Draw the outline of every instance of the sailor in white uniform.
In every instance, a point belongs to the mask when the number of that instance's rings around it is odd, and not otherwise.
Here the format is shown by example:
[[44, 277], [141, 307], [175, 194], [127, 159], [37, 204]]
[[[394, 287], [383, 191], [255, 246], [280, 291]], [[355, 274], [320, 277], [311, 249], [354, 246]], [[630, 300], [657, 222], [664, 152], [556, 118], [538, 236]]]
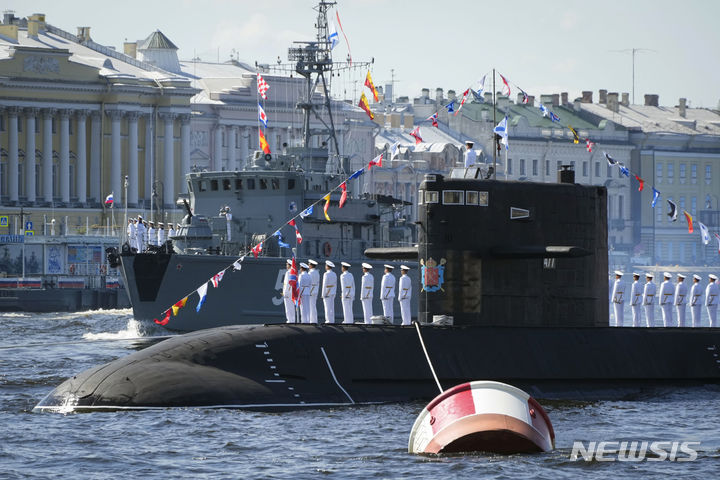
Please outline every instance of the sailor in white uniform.
[[399, 280], [398, 291], [398, 300], [400, 304], [400, 308], [402, 321], [402, 325], [411, 325], [411, 309], [412, 285], [410, 277], [408, 275], [409, 267], [405, 265], [401, 265], [401, 276]]
[[466, 147], [466, 151], [464, 157], [464, 167], [467, 168], [472, 167], [476, 164], [477, 160], [477, 155], [473, 147], [474, 143], [469, 140], [465, 142]]
[[166, 232], [165, 227], [163, 222], [159, 222], [158, 226], [157, 235], [157, 245], [160, 246], [164, 245], [164, 244], [166, 240]]
[[308, 264], [310, 268], [309, 272], [308, 272], [311, 278], [310, 307], [310, 323], [318, 324], [317, 303], [320, 285], [320, 277], [317, 268], [318, 262], [312, 259], [308, 259]]
[[634, 280], [631, 287], [631, 300], [632, 322], [632, 327], [639, 327], [641, 320], [641, 310], [643, 290], [642, 284], [639, 282], [640, 274], [636, 272], [633, 272], [633, 278]]
[[129, 219], [126, 231], [127, 237], [127, 241], [131, 248], [135, 248], [136, 242], [136, 229], [135, 224], [132, 218]]
[[686, 327], [685, 318], [687, 299], [687, 285], [684, 283], [685, 275], [681, 274], [677, 275], [678, 280], [675, 288], [674, 305], [676, 306], [676, 310], [678, 319], [678, 327]]
[[157, 241], [157, 231], [155, 227], [155, 223], [151, 220], [149, 223], [149, 228], [147, 231], [147, 239], [148, 245], [150, 245], [155, 246]]
[[363, 275], [361, 279], [361, 300], [365, 324], [371, 324], [372, 322], [371, 318], [373, 315], [372, 304], [374, 293], [374, 278], [370, 271], [373, 266], [367, 263], [362, 263], [362, 267]]
[[394, 268], [392, 265], [385, 264], [385, 272], [382, 278], [381, 285], [381, 300], [383, 311], [383, 315], [388, 318], [391, 323], [394, 321], [394, 312], [393, 310], [395, 295], [396, 277], [391, 273]]
[[701, 283], [700, 285], [701, 277], [695, 273], [693, 276], [693, 284], [690, 291], [690, 308], [692, 320], [692, 327], [701, 327], [701, 313], [702, 301], [701, 299], [703, 291]]
[[137, 216], [136, 237], [136, 247], [139, 253], [145, 250], [146, 233], [146, 228], [142, 216]]
[[672, 275], [668, 272], [663, 272], [664, 280], [660, 285], [659, 298], [659, 303], [661, 307], [664, 327], [673, 327], [672, 311], [674, 292], [674, 288], [671, 281]]
[[350, 324], [354, 323], [353, 308], [353, 303], [355, 296], [355, 284], [353, 275], [349, 272], [350, 264], [346, 262], [341, 262], [342, 273], [340, 278], [342, 301], [344, 324]]
[[309, 268], [306, 263], [300, 263], [301, 271], [298, 281], [298, 285], [300, 301], [301, 323], [307, 324], [311, 323], [310, 312], [310, 305], [311, 299], [310, 295], [311, 289], [311, 284], [312, 280], [308, 272]]
[[615, 276], [615, 280], [612, 293], [612, 299], [614, 310], [614, 316], [615, 322], [614, 326], [623, 326], [624, 316], [624, 296], [626, 287], [622, 280], [623, 272], [618, 270], [614, 271]]
[[283, 296], [285, 311], [286, 319], [287, 323], [296, 323], [295, 314], [295, 305], [292, 298], [292, 287], [289, 283], [289, 277], [292, 264], [292, 260], [288, 259], [286, 262], [286, 271], [284, 275], [283, 282]]
[[705, 305], [707, 309], [709, 320], [709, 327], [717, 327], [717, 313], [720, 296], [720, 286], [717, 285], [718, 277], [713, 274], [709, 274], [709, 283], [706, 288], [705, 293]]
[[174, 227], [173, 223], [169, 223], [168, 226], [169, 227], [168, 230], [167, 238], [170, 239], [176, 235], [176, 231], [174, 228]]
[[650, 271], [646, 275], [646, 282], [643, 293], [643, 305], [645, 313], [646, 325], [648, 327], [654, 327], [654, 303], [656, 291], [656, 286], [653, 282], [654, 275]]
[[336, 265], [331, 261], [326, 259], [325, 264], [326, 271], [323, 276], [323, 282], [321, 296], [322, 294], [325, 316], [325, 323], [335, 323], [335, 314], [334, 309], [337, 286], [337, 276], [333, 269]]

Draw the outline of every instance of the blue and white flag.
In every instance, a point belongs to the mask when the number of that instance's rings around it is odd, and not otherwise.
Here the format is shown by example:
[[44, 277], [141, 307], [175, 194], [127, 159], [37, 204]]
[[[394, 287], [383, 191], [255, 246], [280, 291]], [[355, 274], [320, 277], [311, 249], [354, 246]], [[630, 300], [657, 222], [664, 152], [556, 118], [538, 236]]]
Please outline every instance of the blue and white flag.
[[651, 207], [653, 208], [655, 207], [660, 195], [660, 192], [653, 187], [652, 186], [653, 194], [653, 199], [651, 203]]
[[278, 238], [278, 246], [281, 247], [286, 248], [290, 248], [289, 244], [284, 242], [280, 230], [278, 230], [272, 234]]
[[363, 169], [358, 170], [351, 175], [348, 179], [349, 180], [351, 180], [357, 178], [364, 173], [364, 168], [361, 168]]
[[607, 161], [610, 166], [614, 166], [617, 165], [617, 161], [608, 154], [607, 152], [603, 151], [604, 156], [605, 156]]
[[700, 228], [703, 244], [707, 245], [708, 244], [710, 240], [709, 231], [707, 227], [702, 223], [698, 221], [698, 224]]
[[339, 38], [334, 22], [331, 20], [329, 23], [328, 40], [329, 41], [331, 50], [335, 48], [338, 44], [339, 42]]
[[305, 218], [313, 214], [313, 205], [311, 205], [302, 212], [300, 213], [300, 217], [304, 219]]
[[289, 204], [289, 212], [293, 214], [297, 212], [297, 206], [296, 202], [292, 201]]
[[206, 298], [208, 287], [208, 285], [206, 281], [202, 286], [198, 288], [196, 292], [199, 296], [200, 298], [198, 303], [196, 307], [196, 312], [199, 312]]
[[260, 104], [259, 102], [258, 104], [258, 117], [265, 127], [266, 129], [267, 127], [268, 118], [264, 110]]
[[678, 213], [677, 208], [675, 203], [668, 199], [667, 202], [668, 202], [669, 210], [667, 214], [671, 221], [674, 222], [677, 220]]
[[452, 113], [456, 110], [454, 110], [454, 106], [455, 100], [453, 100], [444, 107], [447, 109], [448, 113]]
[[630, 174], [629, 169], [622, 164], [618, 164], [619, 168], [621, 173], [626, 176], [629, 177]]
[[399, 142], [394, 142], [390, 147], [390, 159], [391, 161], [395, 159], [399, 152]]
[[508, 138], [507, 123], [508, 119], [506, 115], [494, 129], [493, 132], [501, 137], [501, 143], [505, 146], [506, 150], [509, 150]]
[[547, 117], [549, 113], [549, 112], [545, 106], [541, 103], [539, 104], [539, 108], [543, 116], [543, 117]]
[[473, 90], [473, 94], [475, 94], [476, 98], [482, 96], [484, 89], [485, 82], [486, 78], [487, 75], [484, 75], [479, 82], [479, 87], [476, 93]]
[[559, 122], [560, 120], [560, 118], [555, 114], [551, 111], [549, 113], [549, 117], [552, 122]]

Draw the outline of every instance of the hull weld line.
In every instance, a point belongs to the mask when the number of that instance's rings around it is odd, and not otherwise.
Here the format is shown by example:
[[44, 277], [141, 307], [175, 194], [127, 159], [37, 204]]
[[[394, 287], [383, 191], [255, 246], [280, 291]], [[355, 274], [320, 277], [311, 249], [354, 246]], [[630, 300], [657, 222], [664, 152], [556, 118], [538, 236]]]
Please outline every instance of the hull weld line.
[[341, 391], [345, 394], [352, 404], [355, 404], [355, 402], [346, 390], [342, 386], [339, 382], [335, 374], [327, 355], [323, 347], [320, 347], [321, 351], [326, 362], [329, 370], [334, 381]]

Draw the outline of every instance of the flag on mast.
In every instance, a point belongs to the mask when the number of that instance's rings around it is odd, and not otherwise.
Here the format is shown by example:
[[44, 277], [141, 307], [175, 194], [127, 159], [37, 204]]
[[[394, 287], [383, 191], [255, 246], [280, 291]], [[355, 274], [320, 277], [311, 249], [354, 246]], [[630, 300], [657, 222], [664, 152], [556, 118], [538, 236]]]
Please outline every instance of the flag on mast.
[[675, 222], [677, 219], [677, 213], [678, 215], [676, 204], [670, 200], [668, 199], [667, 201], [669, 206], [669, 210], [667, 214], [671, 221]]
[[703, 243], [703, 244], [707, 245], [708, 244], [710, 240], [709, 231], [707, 227], [702, 222], [698, 222], [698, 223], [700, 230]]
[[685, 216], [688, 223], [688, 233], [693, 233], [693, 221], [692, 217], [687, 211], [683, 210], [683, 212]]
[[330, 193], [327, 194], [327, 195], [322, 198], [326, 201], [324, 208], [324, 215], [327, 221], [331, 221], [331, 219], [328, 214], [328, 210], [330, 203]]
[[267, 93], [266, 93], [269, 89], [270, 87], [268, 83], [264, 80], [260, 73], [257, 73], [257, 85], [258, 93], [262, 99], [267, 100]]
[[258, 103], [258, 115], [259, 119], [263, 124], [267, 129], [268, 123], [268, 118], [265, 112], [260, 103]]
[[358, 105], [362, 110], [364, 110], [371, 120], [374, 119], [374, 115], [369, 106], [369, 104], [364, 92], [362, 92], [361, 95]]
[[409, 135], [414, 137], [416, 145], [422, 142], [423, 140], [421, 136], [420, 130], [420, 126], [416, 126], [409, 134]]
[[368, 71], [366, 77], [364, 85], [369, 88], [373, 95], [374, 101], [377, 103], [379, 99], [378, 94], [371, 77], [370, 71]]
[[262, 150], [265, 154], [270, 154], [271, 152], [269, 145], [263, 132], [259, 128], [259, 143]]
[[494, 129], [493, 132], [501, 137], [501, 143], [505, 146], [506, 150], [509, 150], [508, 136], [507, 127], [507, 121], [508, 119], [506, 115]]
[[114, 194], [112, 193], [108, 195], [105, 200], [105, 205], [107, 205], [111, 207], [112, 209], [114, 202]]

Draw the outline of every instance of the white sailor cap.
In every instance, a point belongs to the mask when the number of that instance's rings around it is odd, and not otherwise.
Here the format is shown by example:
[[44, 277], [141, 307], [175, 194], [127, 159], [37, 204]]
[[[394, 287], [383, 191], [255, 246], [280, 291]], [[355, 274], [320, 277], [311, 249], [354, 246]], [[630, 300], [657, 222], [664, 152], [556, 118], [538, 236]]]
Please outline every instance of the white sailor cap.
[[286, 264], [290, 265], [292, 264], [292, 260], [291, 259], [287, 259], [286, 262]]
[[300, 263], [300, 267], [305, 269], [309, 269], [309, 266], [305, 263]]
[[330, 260], [326, 260], [325, 263], [328, 266], [332, 268], [335, 268], [335, 264], [331, 261]]
[[718, 277], [716, 275], [712, 274], [708, 275], [709, 278], [713, 280], [718, 280]]
[[385, 264], [384, 267], [391, 270], [394, 269], [394, 266], [387, 264]]
[[700, 279], [701, 281], [701, 277], [699, 275], [695, 274], [693, 275], [693, 279], [695, 279], [699, 281]]
[[400, 269], [403, 270], [407, 271], [411, 268], [405, 265], [401, 265]]
[[140, 215], [139, 214], [137, 218], [141, 220], [143, 217]]
[[313, 259], [309, 259], [308, 262], [308, 264], [313, 265], [318, 265], [318, 262]]
[[351, 267], [351, 264], [350, 264], [346, 262], [341, 262], [341, 265], [347, 267]]
[[632, 275], [635, 276], [640, 277], [641, 275], [641, 274], [637, 272], [633, 272]]
[[685, 279], [686, 277], [685, 275], [681, 274], [677, 274], [677, 277], [680, 279]]
[[648, 272], [644, 275], [648, 278], [654, 279], [652, 278], [654, 278], [654, 274], [652, 272]]
[[362, 268], [368, 269], [372, 269], [373, 268], [372, 265], [371, 265], [367, 263], [362, 263]]
[[474, 145], [474, 142], [471, 140], [467, 140], [466, 139], [465, 144]]
[[164, 226], [164, 223], [162, 222], [158, 222], [158, 225], [160, 225]]
[[672, 278], [672, 274], [668, 272], [664, 272], [663, 275], [664, 278]]
[[623, 276], [623, 272], [619, 270], [615, 270], [614, 273], [615, 275], [619, 276]]

